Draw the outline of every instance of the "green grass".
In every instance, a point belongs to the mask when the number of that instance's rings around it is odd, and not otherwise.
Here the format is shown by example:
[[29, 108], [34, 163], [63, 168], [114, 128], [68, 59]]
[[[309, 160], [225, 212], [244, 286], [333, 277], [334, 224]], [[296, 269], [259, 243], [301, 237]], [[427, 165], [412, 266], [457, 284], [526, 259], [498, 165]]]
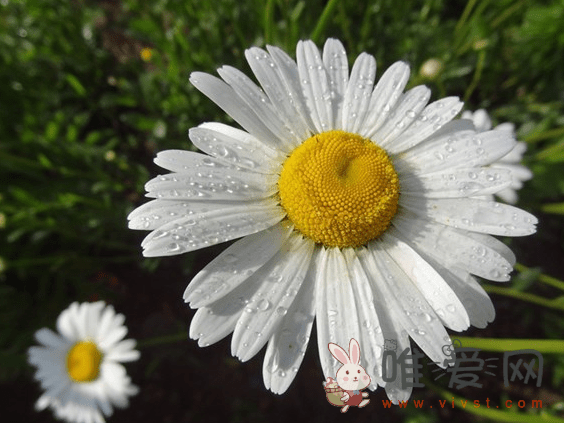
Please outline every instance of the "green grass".
[[[143, 201], [144, 183], [159, 171], [151, 162], [156, 152], [170, 148], [195, 150], [186, 136], [189, 128], [205, 121], [228, 121], [223, 112], [188, 84], [191, 71], [213, 72], [224, 63], [250, 72], [243, 51], [253, 45], [275, 44], [294, 54], [297, 40], [311, 38], [320, 46], [328, 36], [342, 39], [351, 60], [363, 50], [376, 56], [379, 72], [397, 60], [409, 61], [412, 71], [409, 87], [424, 83], [432, 89], [434, 99], [453, 94], [465, 100], [467, 109], [486, 108], [496, 123], [510, 121], [516, 125], [518, 137], [529, 145], [524, 161], [536, 175], [520, 192], [519, 206], [540, 217], [539, 233], [525, 239], [508, 240], [520, 262], [512, 284], [487, 284], [499, 316], [485, 331], [473, 330], [472, 335], [495, 340], [504, 338], [539, 339], [559, 346], [546, 352], [544, 391], [563, 392], [564, 362], [559, 340], [564, 332], [564, 243], [564, 1], [518, 0], [423, 1], [281, 0], [154, 1], [128, 0], [113, 2], [47, 0], [41, 1], [0, 1], [0, 176], [0, 374], [1, 380], [7, 383], [32, 379], [25, 355], [35, 329], [53, 325], [57, 315], [71, 302], [104, 299], [128, 315], [132, 336], [152, 346], [148, 333], [157, 336], [184, 331], [190, 318], [182, 311], [181, 294], [185, 284], [221, 247], [168, 260], [142, 259], [139, 246], [142, 235], [127, 229], [125, 216]], [[138, 292], [169, 282], [173, 289], [154, 309], [167, 316], [169, 333], [146, 331], [148, 315], [139, 304], [150, 307], [151, 301]], [[442, 418], [436, 410], [412, 411], [391, 415], [398, 421], [419, 422]], [[549, 419], [563, 418], [560, 395], [544, 410], [518, 410]], [[442, 64], [441, 72], [429, 78], [419, 72], [422, 65], [432, 57]], [[514, 409], [482, 414], [489, 421], [511, 421]], [[158, 372], [162, 357], [149, 352], [163, 345], [149, 349], [146, 367]], [[255, 405], [243, 403], [235, 407], [234, 421], [248, 415]], [[448, 397], [444, 387], [425, 389], [429, 396]], [[136, 383], [144, 389], [144, 376], [153, 381], [151, 373], [138, 370]], [[150, 49], [150, 60], [141, 59], [141, 49]], [[284, 396], [266, 400], [284, 403]]]

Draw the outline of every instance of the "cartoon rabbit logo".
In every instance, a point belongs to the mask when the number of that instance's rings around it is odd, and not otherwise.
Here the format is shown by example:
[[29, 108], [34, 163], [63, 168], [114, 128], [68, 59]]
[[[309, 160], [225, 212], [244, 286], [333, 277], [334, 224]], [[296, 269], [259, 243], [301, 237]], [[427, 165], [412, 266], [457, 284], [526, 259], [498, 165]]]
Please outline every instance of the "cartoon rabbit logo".
[[329, 377], [324, 384], [328, 401], [333, 405], [342, 407], [340, 411], [343, 413], [347, 412], [350, 406], [365, 407], [370, 401], [366, 392], [360, 392], [370, 384], [371, 379], [367, 374], [364, 368], [359, 365], [360, 359], [360, 347], [358, 342], [353, 337], [349, 344], [349, 354], [347, 355], [346, 351], [338, 345], [333, 343], [328, 344], [329, 351], [343, 365], [336, 373], [337, 381]]

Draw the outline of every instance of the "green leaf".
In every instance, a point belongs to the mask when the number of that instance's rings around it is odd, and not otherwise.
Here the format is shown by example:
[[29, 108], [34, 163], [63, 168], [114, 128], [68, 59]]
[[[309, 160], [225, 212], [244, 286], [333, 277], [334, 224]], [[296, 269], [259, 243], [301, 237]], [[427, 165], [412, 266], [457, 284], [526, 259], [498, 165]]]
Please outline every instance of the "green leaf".
[[556, 214], [560, 214], [564, 215], [564, 202], [562, 203], [558, 203], [544, 204], [541, 208], [542, 211], [548, 213]]
[[87, 92], [85, 88], [82, 84], [78, 79], [77, 77], [71, 74], [66, 74], [65, 77], [66, 80], [69, 84], [74, 90], [76, 94], [80, 97], [85, 97]]

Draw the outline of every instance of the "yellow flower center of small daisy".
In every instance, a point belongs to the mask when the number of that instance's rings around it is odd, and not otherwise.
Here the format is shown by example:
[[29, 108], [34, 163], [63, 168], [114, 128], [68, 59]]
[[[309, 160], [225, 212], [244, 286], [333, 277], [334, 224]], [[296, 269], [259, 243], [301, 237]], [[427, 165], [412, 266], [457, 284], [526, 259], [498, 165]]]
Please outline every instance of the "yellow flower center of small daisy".
[[300, 232], [314, 241], [329, 247], [358, 247], [377, 237], [386, 230], [397, 210], [399, 197], [399, 179], [390, 159], [384, 150], [369, 140], [358, 135], [338, 130], [334, 130], [312, 136], [294, 150], [284, 163], [278, 182], [278, 186], [281, 203], [289, 219]]
[[97, 347], [96, 344], [90, 341], [83, 341], [75, 344], [68, 352], [66, 361], [68, 374], [75, 382], [90, 382], [95, 380], [99, 377], [100, 366], [102, 358], [102, 354]]

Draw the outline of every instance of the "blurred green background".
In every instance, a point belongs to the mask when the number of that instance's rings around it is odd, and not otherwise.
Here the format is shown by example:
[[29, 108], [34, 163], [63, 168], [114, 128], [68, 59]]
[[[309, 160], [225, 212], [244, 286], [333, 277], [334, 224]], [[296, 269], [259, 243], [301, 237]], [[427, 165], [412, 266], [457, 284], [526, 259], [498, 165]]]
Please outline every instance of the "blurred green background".
[[[126, 316], [130, 336], [140, 341], [142, 359], [126, 367], [141, 390], [127, 410], [120, 410], [108, 421], [167, 422], [216, 421], [234, 422], [289, 421], [325, 422], [341, 413], [326, 402], [314, 334], [298, 376], [286, 394], [280, 397], [266, 391], [261, 380], [262, 353], [244, 365], [230, 356], [229, 338], [204, 350], [186, 337], [192, 313], [181, 299], [188, 281], [226, 246], [221, 245], [174, 258], [144, 259], [139, 244], [145, 234], [127, 229], [126, 214], [143, 202], [144, 183], [160, 171], [152, 162], [156, 152], [167, 149], [195, 149], [186, 135], [189, 128], [205, 121], [229, 121], [222, 111], [187, 82], [191, 71], [213, 72], [225, 63], [251, 73], [242, 53], [252, 45], [278, 44], [293, 56], [298, 39], [313, 38], [320, 47], [328, 36], [342, 39], [352, 61], [363, 50], [375, 55], [381, 71], [398, 59], [411, 63], [411, 85], [428, 84], [435, 100], [448, 94], [464, 98], [467, 109], [487, 108], [495, 123], [512, 121], [528, 147], [524, 162], [536, 175], [520, 192], [519, 206], [540, 217], [538, 234], [527, 238], [505, 240], [514, 249], [520, 263], [510, 284], [488, 284], [498, 316], [485, 330], [471, 330], [463, 335], [494, 339], [514, 338], [555, 340], [545, 352], [542, 388], [516, 382], [504, 388], [502, 376], [481, 375], [482, 388], [448, 389], [448, 381], [426, 370], [425, 388], [415, 389], [412, 399], [425, 399], [434, 408], [382, 410], [383, 389], [371, 394], [372, 403], [365, 409], [351, 409], [347, 415], [358, 421], [407, 422], [461, 421], [564, 421], [564, 350], [559, 342], [564, 332], [564, 223], [564, 1], [519, 0], [377, 0], [371, 1], [223, 0], [26, 1], [0, 0], [0, 265], [0, 389], [3, 421], [54, 422], [50, 411], [35, 412], [32, 405], [41, 393], [25, 354], [38, 327], [54, 327], [57, 315], [73, 301], [105, 300]], [[508, 400], [527, 400], [527, 407], [495, 410], [438, 407], [438, 400], [455, 396], [499, 405]], [[442, 69], [431, 76], [419, 71], [428, 59], [438, 59]], [[531, 399], [543, 399], [543, 410], [530, 408]], [[502, 357], [500, 353], [484, 352], [484, 357]], [[530, 348], [542, 349], [531, 340]]]

